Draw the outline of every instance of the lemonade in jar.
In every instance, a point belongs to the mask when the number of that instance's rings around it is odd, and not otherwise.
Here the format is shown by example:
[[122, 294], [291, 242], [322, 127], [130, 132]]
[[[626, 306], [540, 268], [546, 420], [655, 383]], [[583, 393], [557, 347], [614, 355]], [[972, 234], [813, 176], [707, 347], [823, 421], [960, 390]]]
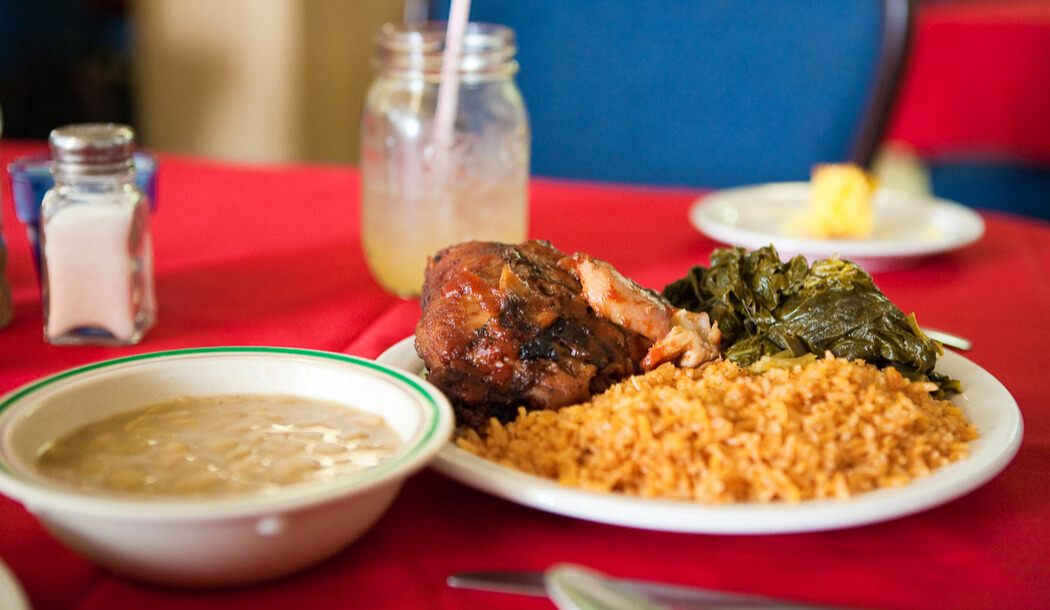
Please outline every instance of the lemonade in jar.
[[373, 275], [386, 289], [406, 298], [420, 294], [427, 257], [444, 247], [467, 240], [521, 242], [527, 234], [530, 134], [522, 97], [512, 78], [517, 69], [513, 31], [501, 26], [471, 23], [466, 27], [458, 70], [459, 90], [448, 148], [435, 146], [434, 129], [445, 31], [441, 24], [385, 25], [378, 36], [378, 74], [369, 91], [362, 119], [361, 173], [362, 237], [365, 255]]

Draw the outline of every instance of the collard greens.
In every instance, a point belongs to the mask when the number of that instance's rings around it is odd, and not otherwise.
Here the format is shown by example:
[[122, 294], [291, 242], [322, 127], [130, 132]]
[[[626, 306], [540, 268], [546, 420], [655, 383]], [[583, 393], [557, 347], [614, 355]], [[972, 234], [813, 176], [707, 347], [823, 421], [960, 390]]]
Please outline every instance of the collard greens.
[[928, 379], [937, 384], [943, 396], [959, 391], [958, 382], [933, 372], [941, 347], [921, 332], [913, 316], [906, 315], [879, 291], [869, 274], [848, 260], [831, 259], [816, 261], [810, 266], [802, 255], [783, 263], [773, 245], [749, 252], [741, 248], [719, 249], [712, 254], [710, 268], [693, 267], [685, 277], [666, 286], [662, 294], [675, 306], [694, 311], [706, 311], [717, 323], [723, 335], [724, 356], [742, 366], [752, 366], [764, 356], [776, 358], [793, 358], [811, 354], [822, 356], [827, 350], [839, 358], [862, 359], [880, 367], [893, 366], [911, 379]]

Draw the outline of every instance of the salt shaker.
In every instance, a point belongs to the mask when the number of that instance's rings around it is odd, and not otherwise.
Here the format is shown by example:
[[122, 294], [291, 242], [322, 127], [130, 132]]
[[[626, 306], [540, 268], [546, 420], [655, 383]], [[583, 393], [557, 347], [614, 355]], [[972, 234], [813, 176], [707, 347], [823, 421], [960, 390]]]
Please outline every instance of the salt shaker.
[[360, 162], [363, 248], [372, 273], [385, 288], [404, 297], [420, 294], [427, 257], [445, 246], [473, 239], [514, 243], [524, 240], [527, 234], [530, 133], [524, 102], [514, 79], [517, 69], [515, 36], [511, 29], [495, 24], [468, 23], [466, 27], [458, 69], [458, 99], [451, 127], [452, 143], [447, 151], [435, 147], [437, 98], [443, 81], [442, 66], [446, 29], [443, 23], [385, 24], [377, 36], [377, 75], [369, 90], [362, 117]]
[[136, 185], [133, 159], [134, 133], [128, 126], [113, 124], [77, 124], [54, 129], [50, 136], [54, 185], [45, 195], [41, 209], [41, 259], [44, 338], [52, 344], [93, 344], [126, 345], [137, 343], [154, 323], [156, 306], [153, 286], [152, 253], [148, 199]]

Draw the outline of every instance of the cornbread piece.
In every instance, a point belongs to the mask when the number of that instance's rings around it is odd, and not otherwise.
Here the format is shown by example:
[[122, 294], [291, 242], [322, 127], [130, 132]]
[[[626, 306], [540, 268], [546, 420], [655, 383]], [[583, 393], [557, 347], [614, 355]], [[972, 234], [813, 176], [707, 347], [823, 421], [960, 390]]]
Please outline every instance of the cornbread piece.
[[861, 238], [869, 236], [874, 228], [873, 194], [877, 184], [873, 176], [854, 164], [825, 164], [814, 167], [811, 180], [811, 196], [806, 218], [809, 231], [813, 236], [823, 238]]

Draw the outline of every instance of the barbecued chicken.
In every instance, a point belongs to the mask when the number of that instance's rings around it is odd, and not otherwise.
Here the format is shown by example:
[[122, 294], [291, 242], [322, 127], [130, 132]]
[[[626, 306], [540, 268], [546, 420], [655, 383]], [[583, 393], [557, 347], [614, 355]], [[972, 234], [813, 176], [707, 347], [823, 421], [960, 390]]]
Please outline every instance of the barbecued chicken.
[[583, 297], [598, 315], [632, 331], [642, 334], [653, 342], [641, 363], [643, 369], [650, 370], [663, 363], [676, 361], [682, 367], [693, 368], [718, 357], [721, 334], [705, 312], [698, 313], [672, 307], [661, 295], [644, 288], [625, 277], [609, 264], [580, 253], [561, 261], [562, 266], [570, 269], [582, 284]]
[[579, 253], [569, 258], [546, 242], [532, 241], [517, 245], [472, 241], [444, 249], [429, 260], [422, 295], [422, 316], [416, 329], [415, 348], [429, 371], [428, 379], [450, 396], [461, 424], [475, 427], [493, 416], [505, 421], [514, 417], [518, 405], [531, 409], [555, 408], [584, 401], [619, 380], [665, 361], [677, 361], [693, 367], [718, 356], [719, 330], [708, 323], [707, 314], [694, 314], [675, 309], [659, 296], [624, 278], [608, 264]]

